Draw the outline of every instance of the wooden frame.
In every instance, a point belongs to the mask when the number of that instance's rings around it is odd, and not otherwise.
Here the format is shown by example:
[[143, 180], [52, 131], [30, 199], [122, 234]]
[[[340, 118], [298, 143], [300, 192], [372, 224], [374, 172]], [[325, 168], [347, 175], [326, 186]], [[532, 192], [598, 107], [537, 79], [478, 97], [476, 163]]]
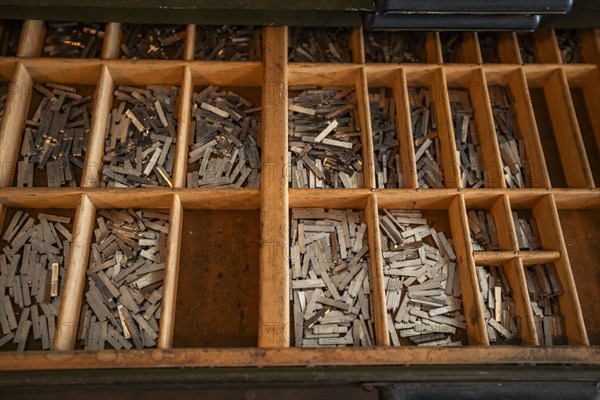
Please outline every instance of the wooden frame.
[[[73, 350], [74, 342], [67, 334], [56, 337], [54, 352], [2, 353], [1, 370], [239, 366], [442, 364], [514, 363], [599, 364], [600, 348], [589, 344], [584, 320], [593, 317], [582, 314], [557, 209], [600, 209], [600, 203], [568, 87], [582, 87], [589, 112], [597, 114], [599, 106], [589, 81], [598, 82], [598, 64], [561, 65], [554, 31], [535, 33], [536, 55], [548, 65], [521, 65], [516, 34], [504, 34], [499, 48], [500, 64], [482, 66], [477, 34], [466, 32], [460, 52], [468, 65], [442, 64], [439, 33], [426, 33], [428, 64], [364, 64], [363, 29], [354, 29], [350, 36], [353, 64], [315, 64], [287, 63], [287, 28], [263, 28], [263, 61], [231, 62], [193, 61], [196, 25], [188, 25], [183, 60], [117, 60], [122, 24], [107, 24], [101, 60], [39, 58], [45, 27], [44, 21], [25, 21], [17, 57], [0, 57], [0, 80], [12, 84], [0, 130], [0, 158], [3, 164], [0, 179], [0, 225], [4, 226], [7, 208], [75, 208], [73, 240], [83, 247], [79, 255], [71, 255], [58, 322], [62, 326], [77, 324], [96, 209], [108, 208], [155, 208], [169, 210], [170, 218], [164, 296], [157, 349], [89, 352]], [[290, 349], [289, 276], [288, 268], [289, 210], [298, 207], [354, 208], [365, 210], [370, 248], [372, 293], [375, 318], [377, 348]], [[184, 209], [261, 209], [258, 349], [172, 349], [175, 301], [180, 261], [179, 252]], [[405, 208], [442, 211], [446, 215], [456, 251], [467, 317], [469, 345], [461, 349], [391, 348], [387, 331], [378, 212], [383, 208]], [[287, 115], [288, 87], [299, 84], [355, 86], [357, 94], [365, 165], [364, 189], [290, 189], [287, 180]], [[172, 84], [180, 87], [177, 110], [178, 130], [173, 189], [100, 189], [92, 167], [102, 158], [107, 114], [110, 110], [114, 85]], [[260, 189], [186, 189], [187, 143], [194, 85], [257, 86], [262, 89], [262, 176]], [[96, 89], [82, 188], [11, 188], [33, 82], [50, 82], [94, 85]], [[508, 189], [503, 179], [489, 182], [487, 189], [461, 188], [447, 92], [449, 86], [471, 90], [487, 166], [497, 170], [501, 165], [487, 89], [490, 84], [506, 85], [517, 99], [516, 112], [530, 160], [538, 166], [532, 174], [532, 188]], [[438, 107], [446, 189], [418, 189], [407, 93], [410, 86], [429, 86]], [[476, 265], [502, 265], [518, 298], [518, 312], [526, 322], [522, 327], [523, 346], [489, 346], [476, 275]], [[380, 87], [392, 88], [398, 114], [397, 131], [406, 181], [403, 189], [376, 189], [368, 90]], [[530, 347], [538, 345], [524, 275], [524, 264], [554, 262], [566, 292], [558, 299], [565, 314], [568, 347]], [[568, 188], [552, 188], [528, 88], [543, 88], [553, 115], [552, 122], [559, 141]], [[499, 232], [500, 251], [472, 251], [466, 210], [483, 208], [493, 213]], [[530, 209], [541, 224], [543, 250], [523, 252], [518, 249], [511, 209]], [[585, 54], [598, 54], [598, 40], [584, 40]], [[600, 125], [593, 121], [593, 133], [600, 144]]]

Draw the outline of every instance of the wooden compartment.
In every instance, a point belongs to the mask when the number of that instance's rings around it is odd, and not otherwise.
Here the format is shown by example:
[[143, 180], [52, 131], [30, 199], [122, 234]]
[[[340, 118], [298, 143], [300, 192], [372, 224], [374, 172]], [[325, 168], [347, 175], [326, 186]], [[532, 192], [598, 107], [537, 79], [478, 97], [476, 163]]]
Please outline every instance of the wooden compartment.
[[520, 64], [521, 62], [517, 38], [517, 34], [514, 32], [478, 32], [477, 35], [483, 63], [499, 63], [508, 64], [515, 63]]
[[[287, 30], [289, 34], [288, 41], [288, 54], [290, 62], [314, 62], [319, 63], [332, 62], [359, 63], [364, 62], [365, 57], [364, 52], [362, 28], [302, 28], [294, 27]], [[342, 47], [333, 50], [329, 47], [329, 42]], [[305, 52], [301, 51], [297, 53], [296, 48], [302, 48]]]
[[[32, 85], [47, 82], [62, 84], [77, 87], [82, 96], [91, 96], [95, 99], [86, 106], [89, 112], [91, 128], [98, 118], [94, 115], [98, 104], [99, 93], [98, 84], [101, 73], [101, 66], [91, 64], [84, 66], [77, 66], [53, 68], [48, 65], [26, 67], [21, 64], [17, 64], [12, 83], [14, 89], [7, 98], [5, 106], [11, 109], [3, 119], [0, 128], [2, 132], [2, 139], [1, 154], [4, 165], [0, 186], [16, 185], [16, 167], [25, 131], [25, 121], [34, 115], [43, 96], [34, 89]], [[45, 186], [47, 182], [45, 174], [34, 174], [34, 186]], [[81, 171], [74, 171], [78, 187], [82, 175]], [[90, 133], [85, 133], [86, 136], [90, 139]]]
[[600, 214], [597, 209], [565, 209], [558, 211], [569, 259], [582, 309], [583, 317], [591, 345], [600, 345], [600, 293], [597, 289], [600, 281], [600, 274], [596, 261], [600, 255], [600, 247], [595, 237], [597, 236]]
[[596, 66], [591, 68], [573, 69], [568, 69], [565, 71], [573, 104], [582, 138], [593, 178], [596, 188], [600, 183], [600, 118], [594, 117], [600, 113], [600, 100], [593, 93], [600, 83], [600, 74]]
[[183, 217], [179, 255], [178, 279], [176, 285], [176, 301], [174, 321], [173, 348], [204, 347], [258, 347], [259, 256], [260, 218], [258, 190], [242, 190], [240, 194], [233, 196], [221, 190], [219, 201], [205, 201], [201, 195], [198, 199], [190, 197], [188, 201], [183, 199]]
[[[70, 257], [79, 254], [79, 249], [76, 242], [71, 241], [68, 249], [55, 243], [47, 243], [35, 253], [42, 256], [35, 267], [48, 274], [51, 272], [50, 263], [44, 249], [56, 248], [59, 268], [57, 291], [57, 296], [51, 296], [50, 289], [46, 288], [45, 293], [38, 287], [51, 282], [46, 279], [35, 282], [34, 277], [41, 273], [35, 273], [34, 265], [37, 261], [31, 259], [31, 253], [27, 256], [27, 244], [15, 253], [21, 257], [17, 262], [16, 277], [27, 282], [22, 284], [19, 296], [14, 286], [7, 286], [7, 279], [3, 280], [2, 295], [8, 297], [9, 293], [4, 294], [7, 289], [12, 293], [9, 301], [20, 327], [13, 333], [16, 339], [20, 337], [19, 345], [12, 340], [3, 346], [1, 351], [15, 351], [18, 347], [23, 346], [22, 351], [37, 351], [53, 349], [53, 340], [61, 335], [64, 331], [58, 321], [58, 312], [65, 295], [65, 276], [70, 273]], [[43, 204], [38, 204], [36, 208], [3, 207], [0, 214], [0, 222], [3, 237], [0, 241], [3, 249], [2, 258], [11, 254], [11, 241], [4, 240], [4, 236], [13, 225], [14, 217], [19, 218], [17, 213], [21, 213], [21, 219], [25, 214], [35, 221], [34, 226], [43, 224], [38, 217], [43, 214], [50, 215], [49, 220], [54, 220], [53, 216], [69, 218], [70, 222], [63, 221], [62, 225], [73, 235], [73, 228], [76, 224], [75, 217], [75, 204], [68, 204], [69, 208], [45, 208]], [[39, 326], [27, 328], [27, 334], [20, 335], [21, 329], [21, 317], [26, 318]], [[26, 228], [27, 222], [23, 222], [17, 225], [19, 231], [14, 231], [12, 238], [19, 236]], [[23, 262], [26, 258], [30, 264], [27, 271], [24, 270]], [[61, 242], [67, 238], [61, 233], [56, 239]], [[39, 319], [44, 316], [44, 328], [40, 327]], [[16, 304], [17, 297], [25, 303]], [[7, 258], [6, 262], [13, 265], [13, 261]], [[6, 313], [3, 309], [3, 319], [7, 318]], [[8, 276], [3, 271], [3, 279]], [[23, 315], [26, 308], [28, 316]], [[3, 331], [3, 336], [9, 333]], [[33, 243], [30, 238], [26, 241]], [[29, 288], [24, 289], [25, 283]]]
[[[598, 147], [597, 103], [593, 84], [597, 80], [598, 66], [562, 64], [554, 30], [538, 31], [534, 35], [535, 64], [520, 65], [501, 51], [499, 65], [440, 65], [435, 63], [482, 64], [477, 34], [459, 33], [458, 58], [441, 60], [447, 34], [426, 34], [427, 64], [365, 63], [362, 29], [348, 30], [349, 63], [288, 63], [288, 28], [262, 28], [262, 59], [254, 61], [193, 61], [196, 25], [188, 25], [182, 60], [118, 60], [122, 25], [108, 22], [101, 58], [88, 60], [40, 57], [45, 21], [24, 21], [17, 57], [0, 57], [0, 81], [11, 84], [0, 129], [0, 158], [4, 164], [0, 185], [0, 215], [15, 209], [59, 209], [73, 215], [73, 240], [81, 251], [70, 254], [57, 323], [70, 333], [54, 337], [54, 351], [2, 352], [1, 370], [216, 367], [331, 366], [349, 365], [582, 364], [598, 364], [597, 271], [597, 218], [600, 202], [595, 186], [593, 142]], [[290, 303], [290, 210], [305, 207], [363, 210], [366, 217], [376, 346], [350, 349], [334, 348], [299, 349], [292, 346]], [[156, 348], [144, 350], [94, 351], [74, 350], [84, 291], [96, 213], [101, 209], [157, 209], [170, 214], [159, 335]], [[384, 209], [422, 209], [453, 241], [460, 278], [467, 330], [462, 348], [393, 347], [388, 333], [378, 212]], [[288, 99], [294, 85], [353, 86], [356, 93], [364, 166], [364, 189], [295, 189], [288, 186]], [[114, 89], [120, 84], [139, 86], [158, 84], [179, 86], [177, 146], [172, 188], [136, 188], [110, 189], [97, 187], [106, 130]], [[256, 107], [261, 105], [261, 175], [260, 189], [186, 188], [186, 178], [193, 91], [210, 85], [247, 91]], [[34, 82], [50, 82], [97, 87], [81, 188], [15, 188], [12, 183]], [[477, 113], [476, 121], [490, 169], [502, 169], [487, 90], [490, 85], [506, 86], [517, 100], [516, 117], [524, 136], [526, 150], [532, 164], [532, 187], [508, 189], [500, 175], [484, 189], [462, 188], [447, 88], [460, 87], [470, 91]], [[428, 87], [437, 110], [445, 189], [419, 188], [409, 102], [409, 88]], [[376, 188], [369, 93], [385, 87], [394, 100], [405, 183], [400, 189]], [[505, 270], [521, 321], [521, 344], [490, 345], [476, 270], [481, 265], [497, 265]], [[563, 289], [558, 299], [564, 322], [567, 346], [540, 346], [524, 276], [525, 267], [553, 263]], [[470, 239], [468, 216], [470, 209], [491, 211], [498, 231], [499, 249], [475, 252]], [[512, 210], [530, 212], [539, 228], [540, 250], [519, 250]], [[236, 237], [248, 247], [232, 262], [200, 244], [219, 241], [238, 252]], [[582, 102], [591, 121], [586, 122], [579, 109]], [[517, 38], [510, 32], [511, 49], [514, 53]], [[245, 264], [250, 263], [249, 278], [243, 279]], [[537, 116], [540, 107], [547, 108], [545, 119]]]
[[444, 63], [474, 63], [478, 64], [483, 63], [476, 32], [442, 32], [440, 35], [442, 54]]
[[363, 39], [365, 48], [365, 61], [368, 63], [382, 62], [389, 63], [425, 63], [434, 64], [441, 63], [442, 59], [438, 32], [392, 32], [378, 31], [366, 32], [365, 30]]
[[[444, 69], [435, 67], [423, 68], [418, 68], [414, 67], [405, 69], [405, 82], [406, 87], [405, 91], [404, 100], [406, 104], [404, 107], [409, 109], [406, 111], [410, 114], [410, 109], [408, 95], [410, 88], [418, 89], [423, 88], [428, 90], [432, 101], [435, 105], [438, 122], [437, 133], [438, 131], [439, 147], [436, 151], [441, 153], [436, 157], [441, 158], [441, 165], [439, 165], [443, 171], [444, 177], [444, 184], [446, 188], [460, 187], [460, 174], [458, 161], [456, 157], [456, 146], [453, 135], [452, 118], [449, 107], [447, 90], [446, 77], [444, 73]], [[412, 129], [412, 123], [415, 122], [411, 120], [409, 126], [405, 129], [410, 138], [407, 142], [407, 149], [409, 152], [409, 156], [408, 160], [414, 163], [415, 151], [413, 141], [416, 136]], [[406, 172], [415, 171], [416, 176], [412, 177], [413, 182], [407, 178], [407, 182], [413, 187], [418, 185], [418, 177], [420, 173], [417, 169], [416, 163], [411, 169]]]
[[[495, 132], [492, 113], [489, 104], [489, 96], [485, 76], [481, 68], [456, 68], [448, 67], [444, 68], [448, 90], [448, 105], [453, 108], [454, 99], [450, 98], [450, 93], [454, 90], [460, 90], [468, 93], [469, 100], [473, 115], [472, 117], [475, 124], [478, 146], [479, 163], [484, 162], [477, 168], [483, 172], [482, 178], [484, 187], [506, 187], [501, 168], [500, 153], [497, 141], [492, 139]], [[458, 124], [454, 122], [458, 115], [453, 115], [454, 111], [450, 111], [452, 120], [451, 137], [457, 149], [461, 134], [456, 128]], [[457, 187], [466, 187], [464, 180], [459, 179]], [[462, 170], [463, 161], [456, 160], [461, 168], [461, 175], [466, 172]], [[469, 136], [473, 137], [475, 134], [473, 128], [470, 128]], [[456, 155], [461, 159], [461, 155]]]
[[555, 160], [551, 163], [547, 162], [552, 187], [593, 187], [593, 180], [570, 94], [564, 70], [551, 67], [547, 68], [533, 68], [526, 68], [526, 74], [529, 91], [546, 160]]

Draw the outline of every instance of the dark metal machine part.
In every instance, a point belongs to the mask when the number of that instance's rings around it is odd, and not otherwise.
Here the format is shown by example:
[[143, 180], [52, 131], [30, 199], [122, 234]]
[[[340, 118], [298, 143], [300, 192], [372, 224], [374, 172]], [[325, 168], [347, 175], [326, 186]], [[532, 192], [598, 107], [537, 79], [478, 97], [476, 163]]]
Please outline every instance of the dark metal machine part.
[[[502, 25], [507, 14], [518, 15], [531, 19], [540, 14], [544, 14], [540, 25], [545, 27], [568, 28], [592, 28], [600, 26], [598, 0], [553, 0], [530, 2], [504, 0], [493, 4], [494, 8], [489, 8], [492, 3], [480, 0], [455, 2], [451, 1], [423, 2], [391, 0], [375, 2], [371, 0], [308, 0], [300, 2], [291, 0], [267, 1], [250, 0], [242, 2], [231, 0], [208, 0], [200, 2], [189, 0], [170, 1], [167, 8], [162, 0], [148, 0], [144, 2], [109, 0], [104, 1], [94, 0], [85, 2], [85, 7], [80, 1], [66, 0], [54, 2], [47, 0], [0, 0], [0, 18], [17, 19], [74, 20], [86, 22], [179, 23], [246, 25], [333, 26], [362, 26], [362, 14], [371, 13], [377, 10], [387, 13], [394, 11], [409, 12], [411, 5], [417, 4], [423, 12], [419, 18], [410, 19], [401, 29], [413, 29], [418, 20], [427, 24], [434, 24], [431, 13], [453, 15], [473, 8], [473, 13], [481, 15], [493, 13], [500, 18], [493, 24], [495, 29], [511, 29]], [[434, 30], [461, 29], [453, 20], [438, 20]], [[386, 27], [398, 30], [400, 22]], [[531, 21], [523, 29], [532, 30]], [[571, 11], [565, 15], [558, 15], [568, 11], [572, 2]], [[433, 6], [431, 10], [426, 7], [429, 2]], [[482, 9], [476, 5], [486, 5]], [[517, 27], [512, 21], [511, 26]]]
[[337, 390], [354, 388], [358, 394], [352, 398], [374, 397], [361, 391], [377, 391], [381, 400], [419, 399], [492, 399], [515, 398], [544, 399], [593, 399], [599, 392], [600, 371], [595, 366], [520, 366], [516, 365], [496, 366], [477, 365], [456, 367], [442, 366], [328, 367], [300, 368], [296, 367], [250, 368], [94, 370], [39, 371], [27, 372], [4, 372], [0, 377], [0, 393], [11, 398], [24, 398], [35, 393], [40, 395], [42, 399], [63, 398], [70, 393], [78, 393], [99, 390], [107, 395], [133, 396], [160, 395], [163, 390], [188, 398], [192, 391], [195, 396], [213, 388], [238, 389], [252, 389], [269, 388], [268, 392], [274, 393], [281, 388], [324, 388], [334, 395]]

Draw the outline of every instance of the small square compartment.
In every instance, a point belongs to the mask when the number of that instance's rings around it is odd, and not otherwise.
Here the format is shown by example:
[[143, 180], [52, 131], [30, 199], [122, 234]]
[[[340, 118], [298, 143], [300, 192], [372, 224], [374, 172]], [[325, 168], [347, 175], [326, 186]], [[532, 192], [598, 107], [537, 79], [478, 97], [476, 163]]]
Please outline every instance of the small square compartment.
[[145, 24], [124, 24], [122, 27], [122, 37], [120, 49], [121, 59], [146, 59], [169, 60], [180, 60], [183, 58], [186, 38], [186, 25], [171, 25], [159, 24], [155, 25]]
[[365, 61], [368, 63], [427, 63], [429, 58], [427, 42], [429, 40], [435, 40], [433, 34], [422, 32], [367, 31], [364, 31]]
[[105, 33], [105, 23], [85, 23], [77, 22], [47, 21], [42, 48], [42, 57], [49, 57], [80, 58], [101, 58], [103, 48]]
[[233, 26], [229, 25], [219, 26], [199, 26], [196, 27], [196, 33], [194, 52], [194, 59], [205, 61], [262, 61], [262, 28], [249, 26]]

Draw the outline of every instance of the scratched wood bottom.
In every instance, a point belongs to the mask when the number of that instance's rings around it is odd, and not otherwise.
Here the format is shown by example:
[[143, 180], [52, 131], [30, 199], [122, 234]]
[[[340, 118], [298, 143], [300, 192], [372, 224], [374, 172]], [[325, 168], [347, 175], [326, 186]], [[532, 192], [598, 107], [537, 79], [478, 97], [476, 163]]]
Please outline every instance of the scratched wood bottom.
[[[14, 83], [9, 112], [2, 122], [0, 153], [4, 167], [0, 187], [0, 225], [6, 225], [7, 216], [16, 209], [62, 208], [76, 216], [72, 226], [85, 231], [100, 208], [160, 208], [171, 213], [165, 293], [158, 349], [95, 352], [73, 351], [74, 342], [65, 334], [55, 341], [55, 351], [2, 352], [0, 366], [2, 370], [208, 366], [364, 365], [514, 363], [599, 363], [600, 325], [593, 288], [599, 286], [597, 246], [572, 241], [585, 229], [597, 237], [598, 225], [591, 222], [599, 215], [600, 199], [594, 186], [599, 176], [592, 159], [600, 142], [599, 104], [592, 88], [600, 81], [597, 64], [597, 42], [586, 36], [584, 44], [587, 64], [562, 64], [553, 32], [547, 37], [536, 33], [537, 53], [544, 64], [521, 65], [516, 35], [507, 35], [498, 49], [502, 64], [476, 65], [482, 58], [476, 34], [466, 34], [461, 50], [468, 65], [437, 64], [442, 61], [440, 35], [428, 34], [426, 39], [428, 63], [423, 65], [365, 64], [361, 31], [356, 29], [350, 37], [354, 64], [286, 64], [286, 29], [266, 28], [263, 34], [263, 62], [212, 62], [190, 61], [188, 41], [181, 61], [117, 61], [120, 25], [111, 23], [104, 42], [103, 61], [39, 58], [43, 23], [28, 20], [24, 25], [18, 58], [0, 58], [0, 81]], [[490, 346], [485, 330], [473, 326], [467, 331], [469, 346], [459, 349], [390, 348], [386, 319], [375, 317], [377, 348], [300, 349], [289, 348], [288, 266], [285, 251], [289, 239], [288, 212], [295, 207], [351, 208], [367, 210], [370, 241], [378, 226], [378, 208], [417, 208], [447, 215], [462, 270], [467, 272], [467, 281], [473, 282], [474, 266], [484, 263], [513, 264], [521, 268], [532, 263], [555, 262], [566, 293], [559, 298], [565, 318], [568, 346], [539, 347], [523, 346]], [[520, 126], [527, 138], [526, 148], [536, 167], [533, 188], [509, 190], [500, 178], [487, 189], [461, 189], [460, 179], [454, 179], [446, 190], [419, 189], [415, 178], [402, 189], [355, 189], [332, 190], [288, 189], [285, 176], [287, 153], [287, 92], [279, 89], [287, 85], [355, 85], [360, 97], [379, 87], [391, 87], [401, 105], [408, 86], [429, 86], [443, 97], [448, 87], [466, 87], [487, 97], [487, 84], [509, 86], [518, 99], [517, 110]], [[176, 189], [94, 189], [96, 178], [84, 175], [79, 183], [82, 189], [10, 188], [21, 140], [22, 125], [29, 107], [32, 82], [51, 82], [91, 85], [101, 89], [95, 99], [91, 134], [103, 141], [105, 116], [109, 110], [113, 84], [173, 84], [181, 87], [178, 137], [186, 136], [193, 87], [211, 84], [238, 87], [262, 87], [263, 115], [263, 178], [260, 190], [185, 189], [187, 143], [182, 139], [178, 145], [174, 180]], [[202, 341], [187, 338], [186, 324], [176, 323], [177, 298], [190, 290], [180, 283], [190, 262], [181, 250], [187, 241], [184, 233], [192, 221], [185, 220], [194, 210], [224, 212], [231, 210], [261, 211], [258, 298], [252, 299], [258, 318], [255, 339], [242, 342], [230, 341], [226, 348], [189, 348], [199, 346], [215, 347], [217, 337]], [[500, 201], [510, 209], [527, 211], [541, 220], [543, 251], [521, 252], [510, 246], [497, 252], [472, 252], [465, 213], [471, 209], [488, 209]], [[362, 99], [360, 106], [364, 121], [365, 188], [373, 187], [374, 179], [368, 101]], [[68, 326], [80, 316], [81, 294], [73, 290], [60, 307], [59, 326]], [[87, 257], [71, 260], [71, 282], [86, 274]], [[538, 121], [537, 104], [530, 103], [540, 92], [551, 121]], [[209, 322], [226, 325], [228, 308], [216, 306]], [[554, 138], [557, 150], [552, 158], [539, 138]], [[410, 126], [397, 129], [405, 143], [412, 143]], [[475, 289], [465, 288], [464, 301], [477, 298]], [[515, 230], [511, 215], [498, 229]], [[566, 213], [581, 213], [579, 228]], [[381, 261], [372, 253], [372, 268], [382, 268]], [[480, 321], [482, 310], [477, 307], [471, 321]], [[440, 133], [453, 136], [450, 126]], [[417, 169], [409, 161], [406, 171]], [[91, 155], [84, 160], [89, 166], [93, 161]]]

